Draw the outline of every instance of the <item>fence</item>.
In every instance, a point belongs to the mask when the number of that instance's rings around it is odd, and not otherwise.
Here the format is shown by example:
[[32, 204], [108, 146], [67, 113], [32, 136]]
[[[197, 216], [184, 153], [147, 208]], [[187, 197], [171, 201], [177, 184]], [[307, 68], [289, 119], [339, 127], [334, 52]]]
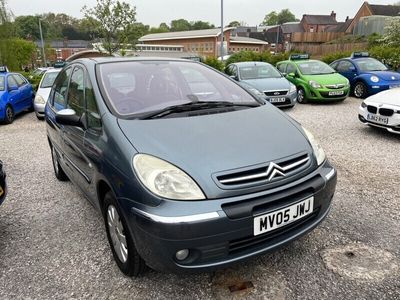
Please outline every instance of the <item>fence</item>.
[[301, 52], [308, 53], [315, 56], [325, 55], [331, 53], [347, 51], [349, 52], [365, 50], [367, 49], [367, 43], [351, 43], [329, 44], [309, 44], [295, 43], [291, 45], [291, 49], [297, 51]]
[[339, 38], [345, 35], [345, 33], [343, 32], [293, 32], [291, 36], [291, 42], [294, 43], [323, 43], [338, 39]]

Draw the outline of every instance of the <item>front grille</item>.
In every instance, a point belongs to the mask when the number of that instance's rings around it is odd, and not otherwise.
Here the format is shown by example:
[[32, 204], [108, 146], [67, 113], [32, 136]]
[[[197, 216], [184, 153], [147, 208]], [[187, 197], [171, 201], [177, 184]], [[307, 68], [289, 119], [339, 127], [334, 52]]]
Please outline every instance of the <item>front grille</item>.
[[375, 114], [376, 114], [378, 110], [377, 107], [370, 105], [368, 105], [367, 108], [368, 112]]
[[234, 186], [247, 184], [260, 183], [265, 183], [274, 182], [283, 179], [287, 178], [298, 173], [303, 170], [308, 166], [310, 162], [310, 158], [307, 154], [303, 154], [294, 158], [288, 159], [275, 163], [276, 162], [271, 162], [255, 168], [231, 173], [217, 176], [219, 183], [226, 186]]
[[283, 236], [290, 235], [294, 232], [299, 230], [306, 226], [314, 220], [318, 214], [320, 208], [316, 208], [313, 213], [297, 221], [267, 233], [262, 234], [257, 236], [250, 236], [236, 240], [230, 241], [228, 248], [229, 254], [234, 254], [239, 252], [253, 249], [264, 244], [274, 244], [274, 240], [281, 238]]
[[389, 117], [393, 115], [394, 114], [394, 110], [393, 109], [381, 108], [379, 110], [379, 114], [383, 116], [389, 116]]
[[326, 88], [331, 89], [341, 89], [345, 87], [345, 84], [335, 84], [333, 85], [325, 85]]
[[280, 90], [276, 91], [266, 91], [263, 93], [267, 96], [278, 96], [287, 95], [288, 91], [289, 90]]

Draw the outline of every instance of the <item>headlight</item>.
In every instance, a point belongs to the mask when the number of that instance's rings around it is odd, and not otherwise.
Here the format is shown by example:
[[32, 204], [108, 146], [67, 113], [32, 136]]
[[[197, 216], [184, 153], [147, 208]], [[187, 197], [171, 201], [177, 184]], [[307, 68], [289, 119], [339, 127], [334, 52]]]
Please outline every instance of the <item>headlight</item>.
[[326, 156], [324, 151], [318, 142], [312, 134], [308, 130], [303, 127], [303, 129], [313, 149], [314, 154], [317, 160], [317, 162], [318, 166], [322, 164], [325, 160]]
[[35, 103], [40, 104], [45, 104], [45, 101], [42, 96], [38, 95], [36, 95], [34, 101]]
[[145, 154], [136, 154], [133, 159], [133, 167], [142, 183], [153, 193], [161, 197], [176, 200], [198, 200], [205, 199], [205, 196], [193, 179], [180, 169], [169, 163], [156, 157]]
[[249, 88], [249, 91], [255, 95], [261, 97], [265, 96], [265, 94], [258, 90], [254, 88]]
[[309, 80], [309, 86], [310, 84], [312, 88], [317, 88], [315, 89], [320, 88], [321, 88], [321, 85], [320, 84], [316, 82], [311, 80], [310, 82]]
[[371, 75], [370, 80], [375, 83], [379, 82], [379, 78], [376, 76], [372, 76]]
[[361, 106], [362, 108], [366, 108], [367, 106], [367, 104], [363, 101], [362, 103], [361, 101]]
[[297, 91], [297, 89], [295, 85], [292, 84], [290, 85], [289, 94], [291, 94]]

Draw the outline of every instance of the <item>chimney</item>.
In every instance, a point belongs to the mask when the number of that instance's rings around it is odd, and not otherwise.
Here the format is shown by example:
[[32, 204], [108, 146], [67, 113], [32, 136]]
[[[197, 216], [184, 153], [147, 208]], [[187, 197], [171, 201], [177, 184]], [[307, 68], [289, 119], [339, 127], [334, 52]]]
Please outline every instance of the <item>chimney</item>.
[[331, 13], [331, 17], [335, 19], [336, 21], [336, 14], [333, 10]]
[[349, 16], [347, 16], [345, 22], [347, 22], [349, 20]]

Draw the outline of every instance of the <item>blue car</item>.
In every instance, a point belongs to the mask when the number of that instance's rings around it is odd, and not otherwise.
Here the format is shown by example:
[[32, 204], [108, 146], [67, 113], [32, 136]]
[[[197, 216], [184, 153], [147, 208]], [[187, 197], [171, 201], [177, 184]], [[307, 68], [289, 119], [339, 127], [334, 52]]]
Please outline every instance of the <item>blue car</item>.
[[349, 58], [345, 58], [334, 61], [330, 66], [350, 81], [353, 95], [358, 98], [365, 98], [371, 95], [373, 95], [385, 90], [400, 87], [400, 73], [391, 71], [381, 62], [373, 58], [371, 58], [367, 52], [356, 52]]
[[21, 75], [22, 74], [8, 72], [7, 67], [0, 67], [0, 122], [5, 122], [3, 123], [9, 124], [13, 122], [15, 116], [23, 111], [28, 109], [33, 111], [33, 103], [34, 93], [31, 85], [26, 78]]

